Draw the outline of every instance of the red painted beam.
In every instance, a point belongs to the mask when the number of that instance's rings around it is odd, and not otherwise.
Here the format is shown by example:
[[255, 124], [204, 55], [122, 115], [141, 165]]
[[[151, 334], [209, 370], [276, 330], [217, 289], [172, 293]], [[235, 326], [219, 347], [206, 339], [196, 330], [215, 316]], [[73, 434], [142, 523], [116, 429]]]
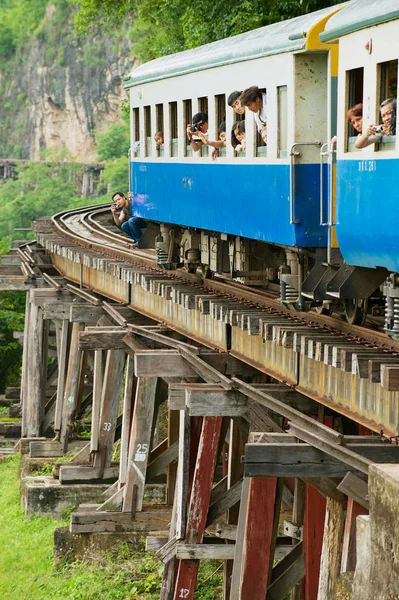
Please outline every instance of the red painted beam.
[[304, 600], [317, 600], [320, 566], [324, 529], [326, 506], [326, 499], [316, 490], [308, 485], [306, 485], [305, 498], [305, 510], [303, 530], [303, 548], [305, 560], [305, 570], [306, 572], [304, 586]]

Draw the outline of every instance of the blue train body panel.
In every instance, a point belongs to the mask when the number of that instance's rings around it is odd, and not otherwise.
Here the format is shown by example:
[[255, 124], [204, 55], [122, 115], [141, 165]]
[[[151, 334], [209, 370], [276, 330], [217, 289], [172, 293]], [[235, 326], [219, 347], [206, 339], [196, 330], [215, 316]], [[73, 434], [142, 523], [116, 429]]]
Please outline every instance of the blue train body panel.
[[319, 225], [320, 165], [295, 165], [295, 216], [300, 222], [296, 225], [290, 225], [290, 182], [289, 165], [261, 165], [247, 164], [243, 165], [215, 164], [195, 162], [180, 163], [164, 162], [141, 162], [136, 160], [131, 163], [132, 187], [136, 215], [149, 219], [231, 234], [287, 246], [320, 247], [326, 246], [326, 230]]
[[348, 264], [372, 268], [379, 267], [384, 267], [395, 272], [399, 272], [399, 159], [385, 159], [383, 160], [346, 160], [337, 162], [337, 234], [341, 253]]

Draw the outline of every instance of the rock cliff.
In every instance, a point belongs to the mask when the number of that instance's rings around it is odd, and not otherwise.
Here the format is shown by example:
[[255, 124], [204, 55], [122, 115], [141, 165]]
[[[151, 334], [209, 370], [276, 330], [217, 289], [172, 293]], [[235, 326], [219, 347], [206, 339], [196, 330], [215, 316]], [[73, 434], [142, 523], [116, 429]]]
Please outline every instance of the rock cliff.
[[13, 60], [12, 64], [0, 69], [0, 155], [4, 158], [19, 158], [33, 160], [49, 157], [56, 159], [64, 158], [81, 162], [95, 162], [96, 156], [94, 130], [100, 130], [120, 120], [121, 102], [128, 97], [122, 86], [122, 78], [131, 71], [134, 61], [131, 55], [131, 44], [125, 32], [118, 30], [114, 36], [100, 35], [78, 39], [73, 32], [71, 22], [71, 8], [62, 8], [49, 4], [46, 11], [46, 15], [39, 29]]

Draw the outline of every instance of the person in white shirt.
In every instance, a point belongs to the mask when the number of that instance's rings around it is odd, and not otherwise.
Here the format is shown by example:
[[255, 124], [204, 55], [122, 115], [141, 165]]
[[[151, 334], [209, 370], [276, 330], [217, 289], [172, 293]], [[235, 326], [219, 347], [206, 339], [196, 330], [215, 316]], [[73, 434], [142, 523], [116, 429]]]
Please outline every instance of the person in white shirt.
[[266, 117], [267, 101], [266, 93], [262, 92], [257, 86], [253, 86], [244, 90], [241, 94], [240, 99], [241, 103], [254, 113], [254, 118], [259, 132], [265, 145], [267, 144], [267, 119]]

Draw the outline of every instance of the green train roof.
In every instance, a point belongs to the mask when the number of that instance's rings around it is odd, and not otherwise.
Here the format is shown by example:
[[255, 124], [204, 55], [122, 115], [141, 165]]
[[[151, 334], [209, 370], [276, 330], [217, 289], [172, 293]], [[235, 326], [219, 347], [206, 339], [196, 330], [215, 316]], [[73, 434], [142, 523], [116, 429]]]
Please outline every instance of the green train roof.
[[133, 70], [125, 80], [124, 87], [128, 88], [135, 85], [168, 78], [235, 63], [267, 56], [284, 52], [296, 51], [306, 48], [306, 36], [310, 29], [325, 17], [345, 4], [324, 9], [285, 21], [278, 22], [264, 27], [189, 50], [159, 58], [144, 64]]
[[335, 40], [342, 36], [370, 26], [377, 25], [399, 17], [399, 4], [398, 0], [352, 0], [348, 6], [331, 17], [327, 23], [324, 31], [320, 36], [321, 41], [328, 42]]

